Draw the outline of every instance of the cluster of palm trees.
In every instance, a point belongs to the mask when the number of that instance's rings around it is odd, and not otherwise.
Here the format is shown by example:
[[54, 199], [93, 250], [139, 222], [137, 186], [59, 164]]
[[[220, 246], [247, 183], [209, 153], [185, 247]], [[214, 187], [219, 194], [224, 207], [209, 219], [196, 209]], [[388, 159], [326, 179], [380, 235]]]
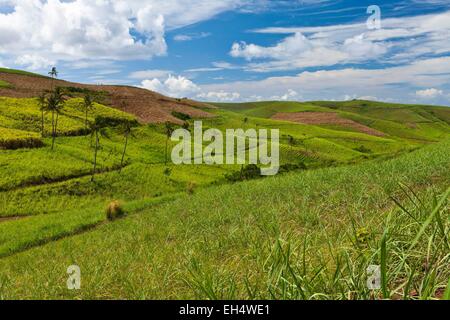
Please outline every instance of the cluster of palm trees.
[[[57, 136], [59, 118], [63, 110], [65, 103], [68, 98], [63, 88], [59, 87], [55, 87], [54, 81], [58, 76], [58, 72], [54, 66], [49, 73], [52, 79], [51, 89], [43, 92], [38, 98], [39, 107], [41, 112], [41, 134], [43, 138], [45, 135], [45, 113], [51, 113], [51, 133], [52, 141], [51, 150], [54, 150], [55, 146], [55, 140]], [[85, 128], [87, 132], [91, 131], [91, 140], [95, 138], [95, 144], [92, 146], [94, 150], [94, 157], [92, 175], [91, 181], [94, 181], [97, 170], [97, 158], [100, 147], [100, 136], [106, 136], [105, 130], [106, 124], [97, 117], [93, 122], [89, 122], [88, 117], [90, 112], [94, 110], [94, 102], [95, 98], [89, 93], [86, 93], [81, 107], [83, 108], [84, 116]], [[124, 145], [121, 157], [120, 172], [124, 165], [125, 158], [129, 140], [132, 130], [132, 125], [127, 121], [121, 125], [119, 129], [124, 136]]]
[[39, 96], [38, 101], [41, 113], [41, 134], [43, 138], [45, 135], [45, 113], [50, 112], [52, 117], [51, 118], [51, 127], [52, 145], [51, 149], [54, 149], [57, 132], [59, 117], [64, 107], [64, 104], [67, 98], [62, 88], [58, 87], [54, 88], [54, 79], [57, 77], [58, 73], [55, 67], [48, 73], [52, 78], [51, 90], [48, 90], [44, 92]]

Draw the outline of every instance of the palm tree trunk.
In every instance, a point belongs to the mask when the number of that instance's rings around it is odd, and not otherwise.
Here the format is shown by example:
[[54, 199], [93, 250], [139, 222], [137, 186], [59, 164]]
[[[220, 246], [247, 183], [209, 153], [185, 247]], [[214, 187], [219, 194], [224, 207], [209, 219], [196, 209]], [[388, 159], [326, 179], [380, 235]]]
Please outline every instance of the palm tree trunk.
[[168, 137], [166, 140], [165, 155], [165, 166], [167, 166], [168, 158], [167, 160], [168, 156]]
[[94, 161], [94, 165], [92, 175], [91, 182], [93, 182], [95, 178], [97, 163], [97, 156], [99, 143], [98, 132], [97, 130], [95, 133], [96, 144], [95, 144]]
[[59, 113], [56, 113], [55, 129], [55, 138], [57, 135], [57, 131], [59, 119]]
[[126, 153], [128, 141], [128, 134], [126, 134], [126, 138], [124, 148], [122, 155], [121, 161], [121, 165], [119, 170], [119, 174], [120, 173], [123, 167], [123, 164]]
[[57, 129], [59, 117], [59, 115], [60, 114], [56, 113], [56, 120], [54, 122], [53, 131], [52, 146], [52, 150], [54, 149], [55, 141], [57, 134]]
[[44, 132], [45, 129], [44, 124], [44, 111], [42, 108], [41, 113], [41, 135], [43, 138], [45, 133]]
[[88, 129], [88, 110], [86, 107], [85, 114], [85, 128]]
[[52, 146], [51, 150], [54, 150], [55, 136], [55, 115], [53, 110], [52, 113]]

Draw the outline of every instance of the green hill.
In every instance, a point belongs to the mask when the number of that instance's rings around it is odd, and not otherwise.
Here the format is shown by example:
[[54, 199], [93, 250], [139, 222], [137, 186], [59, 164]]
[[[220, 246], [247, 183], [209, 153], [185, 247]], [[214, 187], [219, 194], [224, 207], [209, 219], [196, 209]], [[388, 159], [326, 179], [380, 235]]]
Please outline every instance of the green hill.
[[[374, 294], [366, 287], [367, 265], [385, 265], [385, 292], [376, 292], [380, 298], [431, 298], [446, 288], [450, 275], [448, 254], [445, 237], [450, 227], [445, 202], [450, 192], [444, 192], [450, 178], [450, 145], [448, 141], [386, 162], [369, 162], [361, 165], [296, 173], [263, 180], [207, 188], [190, 195], [185, 194], [156, 201], [140, 201], [128, 203], [125, 207], [130, 217], [110, 224], [97, 224], [101, 220], [99, 212], [81, 210], [1, 223], [0, 241], [3, 254], [27, 249], [26, 243], [42, 243], [36, 235], [44, 233], [49, 237], [59, 229], [63, 236], [72, 236], [0, 260], [0, 279], [5, 279], [0, 294], [3, 298], [45, 298], [96, 299], [103, 298], [148, 299], [370, 299]], [[65, 289], [65, 268], [73, 264], [80, 266], [83, 276], [83, 290], [76, 292]], [[89, 227], [86, 220], [93, 215], [97, 220]], [[422, 269], [424, 258], [430, 261], [427, 271]], [[20, 230], [23, 243], [19, 248], [20, 237], [14, 236]], [[420, 235], [418, 246], [413, 240]], [[402, 205], [402, 210], [389, 196]]]
[[[266, 118], [271, 118], [278, 113], [301, 113], [305, 112], [326, 113], [335, 113], [341, 118], [350, 120], [373, 129], [384, 133], [388, 136], [396, 138], [402, 138], [413, 141], [434, 142], [438, 141], [449, 134], [450, 115], [450, 108], [446, 107], [415, 105], [394, 104], [368, 101], [355, 100], [344, 102], [309, 102], [305, 103], [295, 102], [264, 102], [233, 104], [215, 104], [223, 109], [235, 112], [248, 116]], [[343, 126], [338, 123], [336, 124], [325, 124], [319, 125], [320, 127], [346, 131], [355, 130], [348, 126]]]
[[[40, 147], [44, 145], [43, 144], [40, 134], [42, 130], [42, 113], [39, 106], [38, 99], [20, 99], [0, 97], [0, 129], [3, 133], [0, 143], [0, 148], [9, 149]], [[66, 102], [58, 120], [59, 123], [57, 135], [62, 136], [69, 136], [84, 135], [88, 133], [85, 124], [85, 115], [83, 111], [83, 100], [77, 97]], [[88, 121], [93, 121], [95, 117], [102, 117], [108, 119], [112, 122], [117, 121], [125, 121], [136, 122], [135, 117], [117, 110], [96, 103], [88, 114]], [[51, 112], [44, 112], [44, 136], [51, 136]]]
[[[365, 288], [365, 267], [386, 262], [379, 254], [385, 245], [389, 246], [389, 288], [383, 294], [395, 299], [408, 284], [423, 298], [437, 297], [449, 275], [447, 271], [436, 273], [447, 262], [444, 250], [449, 229], [444, 200], [449, 178], [449, 109], [439, 107], [395, 105], [360, 101], [346, 102], [272, 102], [237, 104], [216, 104], [220, 108], [208, 110], [214, 117], [203, 119], [204, 129], [279, 129], [282, 172], [273, 178], [243, 175], [249, 167], [238, 165], [172, 165], [165, 157], [175, 144], [167, 138], [167, 126], [160, 124], [141, 124], [134, 116], [97, 102], [88, 113], [87, 127], [81, 91], [66, 102], [59, 116], [55, 149], [51, 148], [51, 113], [44, 113], [44, 131], [42, 136], [42, 113], [36, 98], [0, 98], [0, 298], [243, 298], [260, 299], [367, 298], [370, 294]], [[81, 265], [84, 291], [74, 293], [66, 289], [66, 268], [73, 264]], [[112, 222], [107, 219], [104, 209], [112, 200], [119, 200], [128, 216]], [[438, 240], [430, 248], [425, 240], [408, 250], [416, 234]], [[429, 270], [418, 272], [426, 253], [433, 255], [435, 263]], [[105, 124], [98, 132], [99, 148], [90, 125], [101, 117]], [[275, 115], [299, 117], [309, 123], [275, 120]], [[184, 126], [192, 130], [194, 119], [187, 116]], [[124, 124], [131, 124], [131, 132], [124, 131]]]

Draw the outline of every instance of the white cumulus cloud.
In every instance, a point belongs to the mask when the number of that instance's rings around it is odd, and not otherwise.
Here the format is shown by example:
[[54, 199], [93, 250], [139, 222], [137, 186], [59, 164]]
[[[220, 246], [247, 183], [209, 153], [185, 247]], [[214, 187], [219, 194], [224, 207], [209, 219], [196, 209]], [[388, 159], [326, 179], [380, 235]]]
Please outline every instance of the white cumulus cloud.
[[[450, 89], [450, 57], [442, 57], [417, 61], [406, 65], [375, 69], [355, 68], [348, 68], [336, 70], [305, 71], [293, 76], [277, 76], [259, 80], [230, 82], [226, 83], [202, 85], [201, 87], [204, 92], [211, 91], [240, 92], [241, 100], [248, 100], [250, 96], [258, 100], [269, 100], [274, 97], [284, 98], [279, 92], [285, 92], [290, 89], [301, 91], [301, 100], [321, 100], [341, 99], [346, 96], [350, 99], [362, 97], [377, 97], [383, 100], [393, 99], [397, 101], [415, 103], [417, 98], [416, 92], [417, 88], [441, 88], [418, 93], [424, 95], [435, 95], [442, 104], [448, 103], [450, 96], [440, 95]], [[348, 95], [350, 88], [353, 96]]]
[[151, 79], [158, 78], [156, 79], [165, 78], [172, 73], [172, 71], [155, 69], [156, 70], [144, 70], [132, 72], [129, 76], [129, 78], [134, 79]]
[[288, 90], [284, 95], [275, 95], [270, 98], [270, 100], [274, 100], [289, 101], [297, 100], [301, 99], [301, 97], [295, 90], [289, 89]]
[[329, 66], [342, 63], [359, 62], [377, 58], [385, 54], [387, 50], [384, 44], [369, 41], [364, 34], [359, 35], [346, 39], [341, 43], [336, 43], [322, 39], [309, 39], [303, 34], [299, 32], [284, 39], [274, 46], [266, 47], [250, 44], [244, 42], [238, 43], [234, 43], [230, 52], [231, 56], [237, 58], [244, 58], [249, 61], [257, 59], [269, 59], [269, 62], [250, 63], [247, 70], [260, 72], [319, 66]]
[[238, 101], [241, 97], [239, 93], [235, 92], [226, 92], [222, 90], [217, 92], [212, 91], [204, 93], [198, 94], [196, 97], [199, 99], [207, 101], [222, 102], [231, 102]]
[[25, 54], [20, 56], [15, 60], [16, 64], [24, 66], [31, 70], [36, 70], [48, 68], [54, 65], [56, 61], [47, 59], [44, 57], [39, 55], [33, 54]]
[[250, 0], [197, 0], [193, 10], [192, 2], [183, 0], [74, 0], [70, 1], [62, 0], [9, 0], [0, 2], [0, 6], [7, 5], [11, 10], [0, 14], [0, 55], [4, 60], [33, 69], [45, 68], [58, 61], [103, 60], [125, 60], [146, 59], [167, 54], [167, 45], [165, 39], [165, 32], [208, 19], [219, 13], [245, 5]]
[[383, 28], [376, 30], [368, 30], [365, 23], [312, 27], [272, 27], [253, 31], [258, 33], [277, 34], [284, 34], [288, 36], [272, 46], [262, 46], [254, 43], [236, 42], [231, 46], [230, 55], [236, 58], [243, 58], [249, 61], [246, 71], [266, 72], [284, 70], [300, 69], [310, 67], [319, 67], [353, 63], [365, 63], [373, 60], [391, 64], [409, 63], [422, 57], [446, 54], [450, 53], [450, 10], [443, 13], [399, 18], [383, 19]]
[[169, 74], [169, 77], [163, 82], [158, 79], [146, 80], [142, 81], [142, 87], [149, 90], [153, 91], [172, 97], [179, 98], [186, 97], [190, 97], [197, 93], [201, 90], [197, 85], [190, 80], [184, 77], [180, 76], [176, 77]]
[[427, 99], [431, 99], [444, 95], [444, 91], [433, 88], [430, 88], [428, 89], [420, 90], [416, 91], [416, 95], [420, 98]]

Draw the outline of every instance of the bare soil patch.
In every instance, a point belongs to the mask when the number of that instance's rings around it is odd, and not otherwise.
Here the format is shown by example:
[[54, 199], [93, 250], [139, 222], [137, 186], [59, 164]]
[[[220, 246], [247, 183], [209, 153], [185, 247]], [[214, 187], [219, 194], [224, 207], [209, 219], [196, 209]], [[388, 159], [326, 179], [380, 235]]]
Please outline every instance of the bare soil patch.
[[[163, 123], [167, 121], [181, 125], [183, 121], [172, 116], [172, 111], [180, 112], [188, 115], [193, 118], [206, 118], [215, 117], [207, 110], [217, 108], [208, 104], [187, 99], [173, 99], [151, 91], [135, 87], [127, 86], [97, 85], [89, 85], [69, 82], [61, 80], [54, 80], [54, 86], [81, 88], [107, 93], [107, 105], [126, 112], [133, 114], [143, 123]], [[0, 88], [0, 96], [19, 98], [30, 98], [39, 96], [45, 90], [49, 90], [52, 86], [52, 80], [48, 78], [4, 73], [0, 73], [0, 79], [11, 84], [13, 88]]]
[[278, 113], [273, 116], [272, 119], [277, 120], [294, 122], [303, 124], [314, 125], [336, 125], [340, 126], [354, 129], [358, 131], [369, 135], [381, 137], [386, 135], [384, 133], [377, 130], [361, 124], [352, 120], [340, 117], [338, 113], [314, 112], [301, 112], [297, 113]]
[[27, 218], [29, 216], [15, 216], [11, 217], [0, 217], [0, 223], [6, 222], [9, 221], [14, 221]]

